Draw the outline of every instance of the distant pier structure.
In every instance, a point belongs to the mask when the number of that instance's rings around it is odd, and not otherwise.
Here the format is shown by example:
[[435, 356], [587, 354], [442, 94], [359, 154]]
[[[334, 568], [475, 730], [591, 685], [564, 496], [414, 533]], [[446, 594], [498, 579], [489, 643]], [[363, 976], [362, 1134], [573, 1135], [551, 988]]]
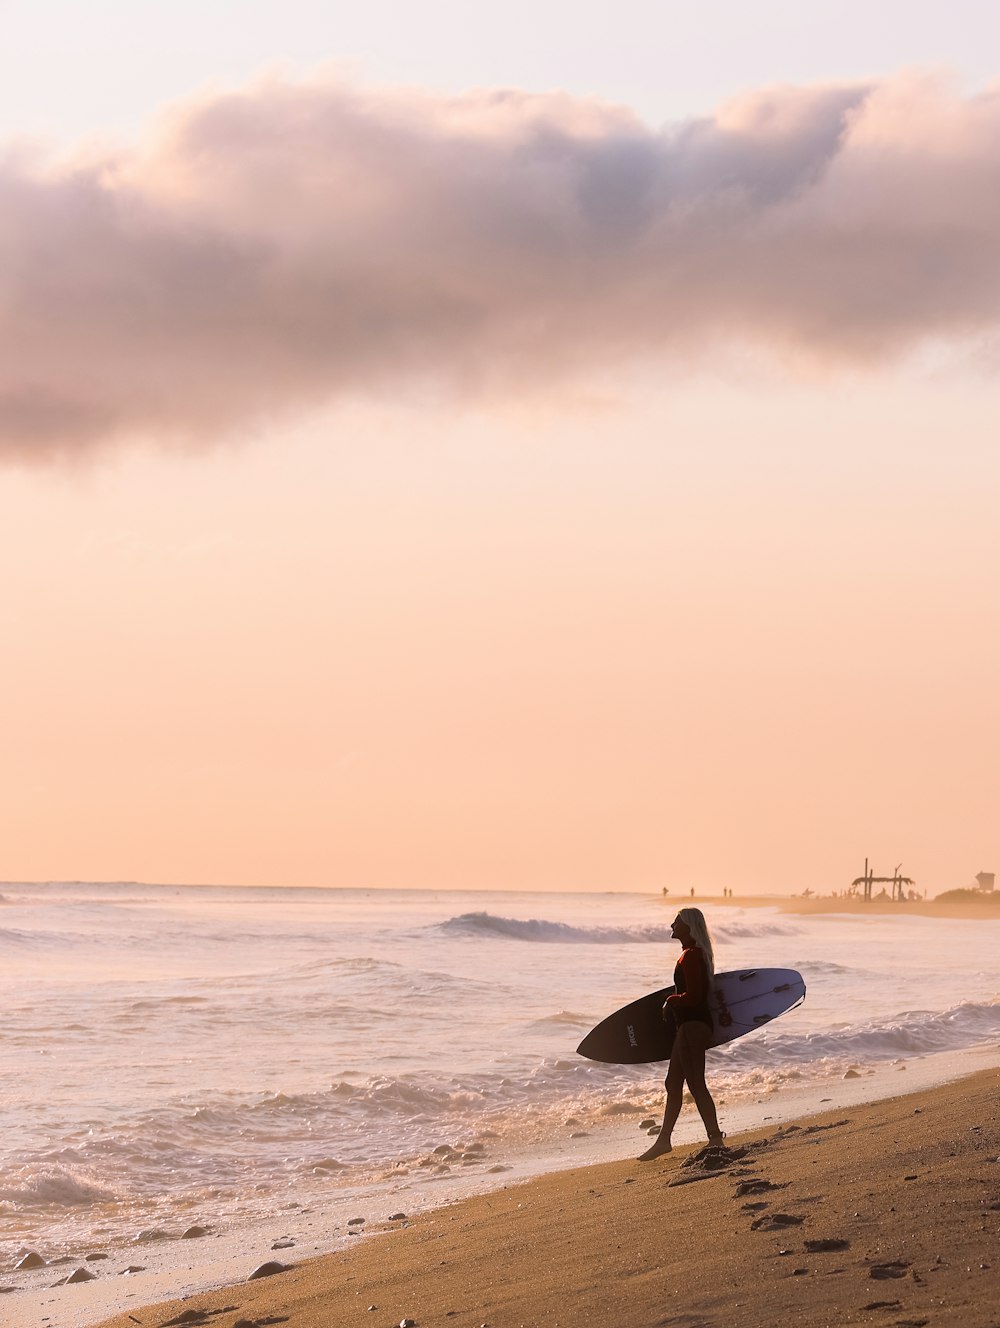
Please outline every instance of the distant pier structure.
[[994, 891], [995, 887], [995, 873], [981, 871], [976, 876], [977, 887], [981, 892], [990, 893]]
[[[848, 892], [849, 896], [859, 896], [869, 903], [873, 897], [872, 890], [875, 883], [883, 886], [880, 896], [885, 896], [899, 902], [904, 902], [907, 898], [906, 890], [914, 886], [914, 879], [900, 875], [901, 864], [897, 865], [892, 877], [874, 875], [866, 857], [864, 875], [854, 879]], [[888, 885], [892, 891], [887, 891], [883, 888]]]

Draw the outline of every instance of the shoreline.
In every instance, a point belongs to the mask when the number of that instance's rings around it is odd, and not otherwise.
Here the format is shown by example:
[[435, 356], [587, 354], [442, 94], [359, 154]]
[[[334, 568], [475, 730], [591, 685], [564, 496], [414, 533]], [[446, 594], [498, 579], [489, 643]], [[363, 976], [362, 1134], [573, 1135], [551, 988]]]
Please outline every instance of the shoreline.
[[[221, 1101], [224, 1111], [205, 1126], [178, 1123], [184, 1167], [133, 1174], [132, 1164], [152, 1155], [139, 1149], [107, 1170], [87, 1139], [65, 1170], [42, 1166], [15, 1172], [1, 1254], [0, 1320], [6, 1328], [89, 1328], [109, 1315], [241, 1284], [250, 1269], [276, 1257], [292, 1262], [364, 1247], [355, 1218], [372, 1234], [402, 1211], [413, 1223], [473, 1195], [494, 1196], [533, 1177], [634, 1158], [646, 1145], [638, 1123], [662, 1110], [662, 1067], [608, 1077], [569, 1052], [571, 1034], [590, 1021], [578, 1012], [617, 1004], [615, 995], [636, 967], [653, 986], [669, 914], [655, 912], [660, 898], [633, 896], [619, 916], [615, 900], [603, 900], [583, 916], [547, 910], [543, 899], [529, 910], [494, 901], [480, 914], [464, 905], [455, 967], [467, 976], [486, 970], [500, 975], [509, 954], [537, 981], [543, 999], [524, 1003], [522, 1024], [534, 1041], [516, 1064], [509, 1093], [490, 1062], [450, 1083], [468, 1093], [406, 1096], [406, 1075], [386, 1079], [387, 1094], [359, 1059], [339, 1059], [330, 1089], [348, 1074], [361, 1104], [352, 1117], [327, 1090], [328, 1056], [316, 1057], [309, 1026], [284, 1012], [267, 1065], [306, 1067], [289, 1070], [290, 1084], [253, 1067], [260, 1091], [230, 1100], [205, 1096], [231, 1083], [224, 1075], [216, 1084], [198, 1061], [192, 1078], [182, 1064], [172, 1080], [182, 1112]], [[761, 945], [783, 962], [789, 949], [817, 966], [812, 980], [815, 1005], [783, 1022], [774, 1046], [753, 1049], [749, 1039], [732, 1063], [720, 1055], [713, 1079], [723, 1127], [733, 1137], [966, 1076], [975, 1066], [1000, 1065], [995, 928], [967, 921], [885, 924], [879, 915], [864, 927], [825, 918], [787, 918], [776, 896], [714, 897], [731, 910], [709, 910], [741, 957], [761, 958]], [[946, 935], [975, 949], [977, 960], [948, 1010], [912, 979], [933, 971], [923, 956]], [[182, 1035], [196, 1017], [207, 1031], [217, 1025], [204, 999], [187, 1008], [193, 992], [204, 998], [216, 990], [178, 984], [163, 990], [165, 1023]], [[124, 1156], [127, 1139], [153, 1148], [173, 1118], [155, 1116], [155, 1131], [127, 1121], [108, 1141]], [[647, 946], [620, 951], [547, 945], [510, 947], [509, 939], [626, 942]], [[855, 964], [856, 945], [864, 931], [873, 974], [891, 974], [866, 1009], [867, 973]], [[685, 1147], [704, 1137], [690, 1106], [682, 1114], [674, 1143]], [[429, 974], [442, 949], [436, 932], [420, 954]], [[42, 1261], [35, 1272], [15, 1271], [15, 1263], [35, 1249]], [[58, 1286], [79, 1267], [97, 1276], [91, 1281]], [[575, 971], [593, 960], [603, 984], [599, 1003], [592, 973]], [[339, 1130], [341, 1117], [371, 1146], [351, 1148], [351, 1129]], [[898, 940], [923, 946], [897, 962]], [[356, 914], [369, 926], [382, 915], [366, 905]], [[205, 1150], [204, 1180], [188, 1164]], [[34, 1065], [23, 1057], [27, 1083], [34, 1083]], [[448, 905], [439, 900], [439, 917], [448, 918]]]
[[875, 898], [869, 901], [841, 896], [808, 896], [758, 895], [736, 896], [700, 895], [696, 893], [693, 897], [680, 894], [660, 896], [662, 903], [668, 908], [691, 906], [702, 908], [774, 908], [783, 913], [815, 916], [828, 915], [922, 917], [930, 917], [966, 920], [1000, 919], [1000, 895], [964, 902], [933, 899], [897, 902]]
[[640, 886], [615, 889], [578, 891], [571, 888], [541, 888], [477, 890], [464, 887], [371, 887], [276, 885], [217, 883], [62, 880], [0, 880], [0, 906], [18, 902], [4, 897], [2, 891], [21, 889], [46, 893], [61, 890], [119, 890], [127, 888], [156, 891], [168, 895], [210, 893], [287, 893], [292, 896], [399, 894], [412, 895], [456, 896], [478, 894], [519, 897], [555, 895], [561, 897], [619, 895], [661, 899], [669, 906], [679, 907], [688, 904], [733, 907], [779, 907], [784, 911], [806, 913], [845, 912], [935, 916], [1000, 919], [1000, 889], [990, 892], [962, 889], [963, 899], [947, 898], [956, 891], [949, 890], [930, 897], [900, 901], [876, 897], [866, 903], [862, 898], [841, 893], [816, 894], [768, 894], [750, 893], [725, 896], [712, 893], [676, 891], [665, 894]]
[[96, 1328], [159, 1328], [169, 1322], [216, 1325], [287, 1323], [290, 1328], [327, 1328], [331, 1324], [386, 1328], [409, 1317], [420, 1328], [488, 1323], [489, 1328], [552, 1328], [582, 1322], [626, 1328], [739, 1321], [749, 1325], [794, 1322], [808, 1328], [844, 1323], [993, 1325], [1000, 1200], [1000, 1134], [994, 1110], [1000, 1072], [993, 1067], [944, 1085], [731, 1137], [723, 1162], [698, 1145], [680, 1149], [650, 1164], [618, 1160], [557, 1172], [422, 1214], [387, 1237], [305, 1261], [276, 1276], [119, 1313]]
[[[35, 1275], [34, 1286], [18, 1294], [2, 1296], [2, 1321], [11, 1328], [37, 1328], [46, 1321], [61, 1328], [131, 1328], [134, 1324], [159, 1325], [191, 1308], [243, 1305], [240, 1314], [213, 1316], [202, 1321], [230, 1328], [241, 1316], [247, 1319], [246, 1294], [282, 1296], [292, 1274], [283, 1274], [266, 1282], [244, 1283], [251, 1269], [271, 1259], [285, 1260], [296, 1267], [325, 1305], [329, 1293], [326, 1281], [359, 1278], [350, 1270], [358, 1259], [363, 1266], [380, 1267], [389, 1234], [377, 1240], [336, 1238], [328, 1222], [326, 1231], [310, 1230], [304, 1214], [279, 1213], [266, 1227], [225, 1233], [210, 1242], [170, 1242], [173, 1265], [157, 1267], [151, 1248], [122, 1252], [105, 1266], [83, 1264], [100, 1275], [94, 1282], [52, 1289], [53, 1269]], [[536, 1202], [524, 1196], [552, 1191], [562, 1193], [567, 1212], [586, 1209], [591, 1189], [607, 1173], [629, 1187], [639, 1183], [649, 1170], [663, 1171], [659, 1184], [668, 1184], [673, 1171], [704, 1147], [696, 1114], [689, 1106], [682, 1115], [681, 1143], [669, 1157], [648, 1165], [634, 1160], [644, 1141], [636, 1129], [637, 1117], [608, 1121], [600, 1137], [575, 1140], [564, 1147], [573, 1156], [571, 1170], [551, 1170], [571, 1159], [540, 1158], [502, 1179], [480, 1178], [477, 1193], [436, 1194], [429, 1207], [414, 1196], [404, 1205], [411, 1215], [406, 1221], [385, 1221], [393, 1211], [373, 1188], [363, 1197], [358, 1191], [340, 1207], [342, 1224], [350, 1211], [367, 1214], [366, 1236], [390, 1232], [394, 1253], [401, 1239], [426, 1241], [428, 1228], [440, 1231], [467, 1210], [478, 1223], [501, 1211], [510, 1213], [509, 1196], [521, 1195], [520, 1203]], [[905, 1093], [896, 1074], [903, 1065], [883, 1066], [876, 1078], [836, 1081], [821, 1090], [833, 1096], [818, 1100], [816, 1090], [783, 1094], [739, 1111], [727, 1111], [724, 1123], [734, 1149], [763, 1137], [794, 1137], [812, 1132], [825, 1139], [825, 1132], [813, 1130], [828, 1117], [866, 1118], [902, 1102], [911, 1116], [924, 1099], [962, 1097], [966, 1085], [985, 1080], [1000, 1086], [995, 1047], [978, 1047], [979, 1065], [993, 1058], [989, 1069], [969, 1070], [971, 1052], [951, 1059], [952, 1080], [942, 1086], [943, 1067], [932, 1058], [910, 1061]], [[132, 1260], [149, 1266], [149, 1272], [130, 1278], [107, 1276]], [[366, 1315], [366, 1325], [398, 1323], [403, 1316], [415, 1318], [421, 1328], [436, 1320], [405, 1312], [383, 1323]], [[271, 1253], [274, 1242], [287, 1229], [295, 1233], [295, 1245]], [[564, 1287], [564, 1314], [566, 1298], [581, 1297], [580, 1308], [587, 1307], [584, 1287]], [[469, 1267], [489, 1253], [477, 1254], [471, 1247], [455, 1256]], [[487, 1245], [505, 1238], [501, 1229], [483, 1237]], [[504, 1328], [485, 1312], [474, 1322]], [[288, 1310], [255, 1308], [254, 1315], [277, 1315]], [[287, 1320], [307, 1328], [315, 1322], [308, 1317]], [[422, 1271], [414, 1266], [408, 1276], [419, 1284]], [[566, 1319], [539, 1317], [537, 1323], [566, 1322]], [[58, 1270], [63, 1277], [74, 1270], [76, 1262]], [[1000, 1164], [994, 1171], [1000, 1201]], [[324, 1328], [328, 1321], [322, 1314], [314, 1320]], [[374, 1294], [362, 1308], [380, 1301]], [[544, 1245], [545, 1231], [533, 1238]], [[879, 1171], [875, 1159], [866, 1170]], [[523, 1225], [522, 1210], [513, 1210]], [[617, 1328], [630, 1320], [614, 1320]]]

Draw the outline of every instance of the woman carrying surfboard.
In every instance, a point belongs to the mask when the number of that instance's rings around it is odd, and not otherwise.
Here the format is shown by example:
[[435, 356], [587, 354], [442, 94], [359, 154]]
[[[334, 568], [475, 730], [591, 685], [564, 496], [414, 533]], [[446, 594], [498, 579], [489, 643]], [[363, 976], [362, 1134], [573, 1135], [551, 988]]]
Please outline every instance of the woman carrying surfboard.
[[715, 1104], [705, 1080], [705, 1056], [713, 1037], [713, 1024], [708, 999], [714, 975], [714, 954], [707, 924], [700, 909], [689, 907], [680, 910], [673, 922], [671, 936], [684, 947], [674, 970], [674, 992], [666, 998], [663, 1008], [663, 1019], [674, 1021], [676, 1027], [665, 1084], [666, 1098], [663, 1121], [658, 1136], [638, 1160], [651, 1160], [672, 1150], [671, 1135], [682, 1106], [685, 1082], [689, 1088], [706, 1129], [710, 1145], [721, 1145], [723, 1138], [718, 1122]]

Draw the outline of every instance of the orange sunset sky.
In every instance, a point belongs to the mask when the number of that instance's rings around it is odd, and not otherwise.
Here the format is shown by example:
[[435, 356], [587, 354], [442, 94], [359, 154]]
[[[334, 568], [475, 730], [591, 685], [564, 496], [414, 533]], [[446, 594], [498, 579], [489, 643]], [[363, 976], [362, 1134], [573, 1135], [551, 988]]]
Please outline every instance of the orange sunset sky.
[[998, 866], [1000, 492], [1000, 92], [979, 71], [930, 69], [922, 48], [817, 69], [800, 42], [726, 70], [730, 86], [656, 104], [652, 81], [600, 83], [591, 64], [494, 68], [429, 46], [380, 62], [359, 36], [327, 57], [366, 60], [365, 75], [289, 56], [282, 68], [244, 42], [244, 68], [166, 66], [163, 86], [112, 107], [67, 83], [65, 121], [8, 91], [0, 169], [0, 641], [3, 655], [0, 877], [384, 887], [789, 891], [840, 888], [864, 867], [902, 868], [933, 894]]

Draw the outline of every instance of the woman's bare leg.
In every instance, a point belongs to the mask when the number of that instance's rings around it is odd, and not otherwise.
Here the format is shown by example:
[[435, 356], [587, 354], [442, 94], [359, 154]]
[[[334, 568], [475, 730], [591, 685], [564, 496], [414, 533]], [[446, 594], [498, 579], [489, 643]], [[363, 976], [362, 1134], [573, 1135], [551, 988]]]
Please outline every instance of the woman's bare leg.
[[678, 1032], [675, 1038], [665, 1083], [666, 1089], [666, 1098], [663, 1121], [658, 1135], [651, 1146], [637, 1160], [650, 1160], [672, 1151], [671, 1134], [682, 1107], [685, 1072], [682, 1043]]
[[710, 1028], [699, 1021], [691, 1021], [678, 1027], [666, 1080], [667, 1094], [663, 1121], [658, 1135], [651, 1146], [640, 1156], [639, 1160], [651, 1160], [672, 1150], [671, 1136], [682, 1106], [685, 1081], [689, 1087], [705, 1127], [710, 1144], [720, 1144], [723, 1138], [718, 1122], [715, 1104], [705, 1079], [705, 1055], [711, 1036]]
[[719, 1127], [715, 1104], [705, 1079], [705, 1056], [711, 1036], [709, 1026], [698, 1021], [693, 1021], [681, 1027], [684, 1034], [684, 1068], [685, 1078], [705, 1127], [710, 1144], [720, 1144], [723, 1137]]

